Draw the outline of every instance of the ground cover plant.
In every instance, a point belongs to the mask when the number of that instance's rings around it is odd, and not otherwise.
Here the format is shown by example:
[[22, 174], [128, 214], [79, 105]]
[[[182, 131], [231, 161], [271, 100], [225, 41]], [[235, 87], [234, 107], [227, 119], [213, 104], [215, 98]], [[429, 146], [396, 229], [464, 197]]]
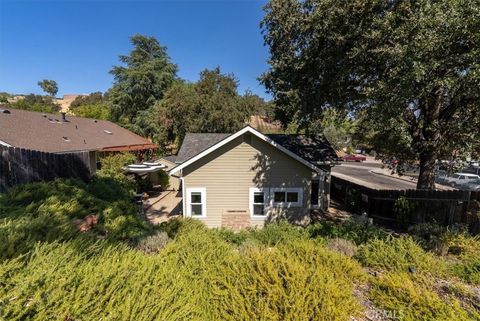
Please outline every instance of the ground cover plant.
[[[438, 237], [446, 242], [441, 247], [447, 249], [440, 253], [429, 248], [430, 242], [422, 241], [421, 234], [394, 236], [375, 226], [353, 221], [341, 223], [319, 222], [305, 228], [282, 222], [271, 224], [262, 229], [250, 229], [237, 233], [224, 229], [207, 229], [200, 221], [179, 219], [153, 227], [140, 218], [127, 190], [106, 176], [86, 184], [75, 180], [64, 180], [20, 186], [1, 196], [0, 319], [11, 320], [304, 320], [368, 320], [373, 314], [380, 320], [480, 320], [480, 296], [478, 267], [480, 240], [461, 231]], [[89, 231], [80, 232], [75, 222], [95, 212], [99, 220]]]
[[[27, 252], [38, 242], [66, 241], [76, 238], [105, 238], [113, 241], [134, 239], [149, 233], [152, 227], [136, 215], [137, 209], [130, 200], [130, 193], [119, 186], [115, 180], [98, 177], [88, 184], [76, 179], [59, 180], [21, 185], [13, 188], [5, 194], [0, 194], [0, 259], [12, 258]], [[97, 223], [87, 227], [88, 231], [84, 233], [79, 233], [79, 227], [87, 216]]]

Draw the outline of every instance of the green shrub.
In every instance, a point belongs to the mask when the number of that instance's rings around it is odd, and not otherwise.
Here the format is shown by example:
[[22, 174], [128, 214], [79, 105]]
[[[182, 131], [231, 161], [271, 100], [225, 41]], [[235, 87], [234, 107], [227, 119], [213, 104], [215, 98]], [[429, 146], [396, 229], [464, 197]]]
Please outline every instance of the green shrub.
[[120, 319], [143, 320], [346, 320], [360, 312], [360, 307], [353, 295], [354, 281], [363, 282], [365, 275], [358, 264], [345, 256], [332, 252], [312, 241], [279, 244], [275, 249], [250, 245], [239, 251], [221, 239], [218, 233], [185, 219], [177, 231], [176, 238], [157, 254], [149, 255], [124, 245], [114, 246], [107, 242], [73, 241], [61, 243], [37, 244], [27, 256], [0, 262], [0, 310], [4, 318], [10, 320], [48, 320], [52, 319], [69, 320], [115, 320]]
[[353, 296], [354, 280], [361, 282], [364, 278], [363, 270], [355, 262], [339, 254], [330, 251], [312, 241], [300, 240], [294, 243], [286, 243], [270, 249], [256, 246], [248, 246], [241, 252], [242, 258], [239, 264], [234, 265], [227, 288], [228, 298], [225, 308], [233, 312], [231, 320], [347, 320], [360, 313], [361, 308]]
[[132, 195], [131, 191], [125, 188], [120, 184], [112, 178], [95, 176], [92, 180], [88, 185], [87, 189], [90, 193], [96, 197], [105, 201], [112, 201], [125, 200], [130, 199], [131, 195]]
[[389, 237], [385, 240], [375, 239], [361, 246], [355, 258], [357, 259], [365, 266], [388, 271], [406, 272], [410, 269], [414, 269], [415, 273], [428, 274], [439, 276], [445, 275], [447, 267], [444, 262], [436, 258], [431, 254], [424, 251], [412, 237], [405, 236], [397, 238]]
[[199, 230], [205, 229], [205, 225], [200, 221], [196, 219], [188, 218], [176, 218], [166, 222], [162, 222], [158, 227], [158, 230], [166, 232], [169, 237], [173, 239], [175, 238], [177, 234], [181, 232], [185, 233], [186, 231], [195, 230]]
[[447, 254], [449, 249], [451, 240], [455, 238], [459, 233], [463, 233], [463, 229], [451, 229], [451, 228], [442, 226], [436, 223], [421, 223], [413, 226], [409, 228], [409, 233], [413, 235], [417, 241], [421, 244], [423, 248], [429, 251], [432, 251], [440, 255], [444, 255]]
[[403, 196], [401, 196], [395, 201], [393, 210], [395, 214], [398, 223], [403, 227], [407, 227], [410, 220], [410, 218], [411, 214], [415, 207], [415, 204], [413, 203]]
[[96, 175], [101, 178], [105, 178], [112, 179], [123, 185], [128, 188], [133, 188], [134, 182], [127, 177], [122, 169], [125, 165], [132, 164], [136, 162], [136, 158], [134, 154], [130, 153], [118, 153], [103, 158], [100, 160], [101, 164], [101, 169], [97, 171]]
[[158, 175], [158, 184], [164, 189], [168, 188], [170, 184], [169, 185], [170, 180], [170, 176], [164, 171], [159, 171], [157, 175]]
[[[66, 179], [58, 179], [51, 182], [34, 183], [16, 186], [4, 194], [0, 194], [0, 248], [0, 259], [11, 258], [29, 251], [36, 242], [51, 242], [57, 240], [69, 240], [80, 235], [75, 223], [89, 215], [94, 215], [98, 218], [97, 223], [86, 236], [94, 237], [107, 235], [110, 240], [124, 240], [133, 239], [151, 233], [151, 226], [136, 216], [137, 209], [130, 201], [128, 192], [119, 188], [117, 183], [113, 180], [95, 179], [92, 186], [78, 180]], [[118, 195], [114, 196], [107, 191], [118, 191]], [[105, 187], [105, 195], [98, 187]]]
[[468, 313], [462, 309], [458, 301], [452, 298], [443, 298], [443, 300], [434, 292], [422, 286], [423, 280], [414, 280], [409, 274], [402, 272], [392, 272], [381, 276], [374, 280], [369, 296], [375, 305], [389, 312], [392, 319], [396, 319], [408, 321], [426, 320], [466, 320], [472, 320]]
[[479, 236], [473, 237], [466, 234], [461, 234], [451, 239], [449, 246], [449, 252], [452, 256], [454, 253], [456, 259], [451, 265], [451, 269], [452, 273], [467, 282], [474, 284], [480, 284], [480, 240]]
[[245, 238], [253, 242], [269, 246], [274, 246], [281, 243], [285, 243], [295, 241], [303, 240], [308, 238], [305, 228], [299, 226], [295, 226], [291, 224], [286, 221], [280, 221], [267, 224], [262, 228], [257, 228], [249, 229], [241, 233], [245, 233]]
[[243, 244], [248, 238], [249, 233], [248, 231], [244, 231], [236, 232], [228, 228], [220, 228], [216, 230], [216, 231], [221, 238], [225, 241], [232, 244], [239, 245]]
[[353, 241], [357, 244], [362, 244], [372, 239], [378, 238], [381, 239], [386, 238], [388, 234], [383, 229], [367, 223], [362, 223], [351, 220], [346, 221], [341, 223], [323, 222], [310, 225], [307, 229], [309, 236], [315, 238], [315, 237], [334, 238], [341, 238]]

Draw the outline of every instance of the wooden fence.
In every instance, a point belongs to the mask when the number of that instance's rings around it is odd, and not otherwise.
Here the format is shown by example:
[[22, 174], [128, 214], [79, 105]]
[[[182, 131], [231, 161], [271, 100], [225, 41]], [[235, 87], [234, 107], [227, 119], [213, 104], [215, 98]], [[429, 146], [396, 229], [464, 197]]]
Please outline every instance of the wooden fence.
[[[438, 190], [377, 190], [353, 183], [332, 175], [331, 197], [342, 202], [350, 209], [360, 213], [364, 213], [378, 221], [394, 223], [398, 225], [406, 225], [430, 222], [435, 222], [445, 226], [459, 223], [467, 225], [473, 233], [480, 233], [480, 192], [453, 190], [444, 191]], [[402, 203], [396, 200], [401, 198], [407, 201]]]
[[47, 181], [52, 180], [58, 177], [66, 178], [75, 177], [85, 180], [90, 179], [89, 152], [80, 152], [59, 154], [36, 151], [10, 147], [0, 146], [0, 192], [4, 192], [14, 185], [38, 181]]

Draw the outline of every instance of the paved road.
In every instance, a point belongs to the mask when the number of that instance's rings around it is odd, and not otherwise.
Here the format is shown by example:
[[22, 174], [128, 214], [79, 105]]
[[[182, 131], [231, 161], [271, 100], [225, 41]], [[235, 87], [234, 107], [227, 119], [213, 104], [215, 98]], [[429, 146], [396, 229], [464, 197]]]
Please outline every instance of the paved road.
[[359, 183], [368, 187], [379, 189], [396, 189], [400, 190], [409, 189], [416, 189], [416, 183], [410, 182], [395, 178], [390, 178], [390, 177], [370, 172], [371, 170], [381, 168], [381, 163], [341, 163], [332, 168], [332, 175], [336, 175], [342, 178], [346, 179], [350, 178], [352, 182]]

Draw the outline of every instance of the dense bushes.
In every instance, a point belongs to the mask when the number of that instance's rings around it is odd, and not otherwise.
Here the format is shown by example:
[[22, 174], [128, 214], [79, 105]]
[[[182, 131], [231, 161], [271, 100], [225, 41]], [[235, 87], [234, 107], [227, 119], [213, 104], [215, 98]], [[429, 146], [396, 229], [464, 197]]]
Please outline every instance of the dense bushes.
[[97, 178], [89, 184], [76, 180], [60, 180], [22, 185], [12, 188], [7, 194], [0, 194], [0, 258], [10, 258], [29, 251], [36, 242], [51, 242], [57, 240], [68, 240], [81, 235], [78, 231], [78, 226], [86, 216], [94, 216], [97, 224], [91, 226], [89, 232], [80, 236], [94, 238], [101, 237], [113, 240], [138, 238], [148, 233], [151, 227], [136, 216], [137, 208], [130, 202], [129, 193], [120, 188], [114, 180]]
[[476, 313], [473, 309], [470, 314], [462, 308], [456, 299], [449, 297], [440, 298], [438, 294], [428, 289], [428, 287], [419, 280], [414, 281], [412, 276], [402, 272], [392, 273], [390, 272], [373, 281], [373, 285], [370, 294], [371, 299], [380, 307], [391, 312], [392, 317], [396, 315], [396, 319], [408, 321], [427, 320], [453, 320], [462, 321], [473, 320]]
[[311, 225], [306, 229], [311, 237], [343, 238], [353, 241], [357, 244], [361, 244], [375, 238], [384, 239], [388, 234], [380, 228], [369, 224], [366, 222], [357, 222], [352, 220], [348, 220], [342, 223], [325, 222]]
[[126, 165], [135, 163], [136, 159], [135, 155], [131, 153], [118, 153], [102, 158], [101, 161], [101, 166], [99, 171], [97, 171], [96, 175], [101, 178], [105, 178], [114, 180], [123, 185], [123, 187], [129, 188], [133, 188], [134, 182], [127, 177], [124, 173], [122, 168]]
[[[424, 228], [416, 228], [415, 238], [408, 236], [394, 237], [371, 225], [350, 221], [341, 224], [317, 223], [306, 228], [297, 227], [285, 222], [272, 223], [261, 229], [250, 229], [237, 233], [224, 229], [208, 229], [198, 220], [182, 219], [170, 221], [154, 228], [138, 218], [128, 190], [111, 177], [96, 177], [89, 185], [72, 179], [18, 186], [0, 197], [0, 316], [10, 320], [90, 320], [94, 319], [169, 320], [347, 320], [353, 317], [368, 320], [369, 305], [361, 305], [367, 300], [380, 311], [388, 312], [390, 317], [405, 320], [479, 320], [480, 299], [478, 295], [480, 248], [479, 240], [461, 232], [439, 231], [436, 237], [446, 250], [437, 255], [425, 250], [433, 244], [425, 240]], [[87, 232], [80, 233], [76, 222], [82, 222], [93, 215], [97, 219]]]
[[360, 247], [356, 257], [363, 265], [377, 269], [399, 272], [406, 272], [410, 271], [415, 273], [430, 274], [436, 276], [444, 275], [446, 268], [444, 264], [433, 255], [424, 251], [411, 237], [402, 237], [398, 238], [390, 237], [384, 240], [375, 239]]
[[0, 309], [6, 319], [20, 319], [43, 320], [47, 319], [80, 320], [106, 319], [163, 320], [345, 320], [362, 310], [353, 295], [354, 284], [366, 279], [359, 265], [346, 257], [332, 252], [312, 241], [304, 240], [297, 243], [279, 244], [275, 248], [247, 245], [238, 249], [223, 240], [216, 232], [187, 221], [179, 228], [174, 241], [170, 242], [159, 254], [148, 254], [120, 245], [115, 246], [108, 243], [82, 243], [73, 241], [62, 244], [56, 243], [37, 245], [27, 257], [0, 263]]

